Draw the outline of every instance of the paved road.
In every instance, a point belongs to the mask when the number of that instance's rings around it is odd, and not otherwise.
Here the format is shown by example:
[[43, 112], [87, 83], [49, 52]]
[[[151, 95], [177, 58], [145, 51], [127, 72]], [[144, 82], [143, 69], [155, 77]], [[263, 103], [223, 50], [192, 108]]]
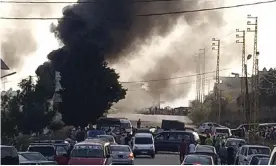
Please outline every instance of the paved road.
[[155, 158], [153, 159], [147, 156], [137, 156], [134, 161], [135, 165], [180, 165], [179, 160], [179, 155], [175, 153], [170, 153], [166, 154], [156, 154]]

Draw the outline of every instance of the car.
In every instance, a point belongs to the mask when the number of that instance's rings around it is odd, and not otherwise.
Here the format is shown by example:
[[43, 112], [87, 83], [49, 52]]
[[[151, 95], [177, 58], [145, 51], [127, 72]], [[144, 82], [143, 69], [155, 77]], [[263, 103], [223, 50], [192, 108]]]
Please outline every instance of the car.
[[54, 144], [48, 143], [31, 143], [29, 146], [27, 151], [32, 152], [39, 152], [49, 160], [51, 161], [55, 161], [60, 165], [67, 165], [69, 161], [69, 153], [68, 145], [63, 143], [56, 143], [58, 144], [52, 143]]
[[111, 135], [99, 135], [96, 137], [100, 138], [104, 138], [111, 144], [117, 144], [114, 137]]
[[202, 123], [199, 127], [198, 131], [201, 133], [205, 133], [210, 132], [213, 127], [223, 127], [223, 126], [216, 123], [210, 122], [204, 122], [206, 123]]
[[20, 161], [19, 163], [19, 158], [16, 148], [13, 146], [11, 146], [1, 145], [1, 165], [19, 165]]
[[137, 129], [135, 133], [135, 134], [140, 133], [148, 133], [152, 134], [153, 133], [149, 130], [151, 129], [145, 128], [139, 128], [141, 129]]
[[110, 146], [110, 143], [101, 139], [88, 139], [86, 140], [75, 144], [71, 152], [69, 163], [69, 165], [110, 165], [112, 162]]
[[134, 165], [134, 155], [131, 149], [128, 145], [111, 145], [110, 147], [111, 151], [112, 163], [112, 165]]
[[50, 161], [41, 154], [42, 153], [36, 152], [18, 152], [19, 157], [20, 165], [57, 165], [57, 162], [53, 161]]
[[132, 141], [133, 141], [133, 149], [134, 157], [136, 157], [138, 155], [148, 155], [152, 157], [153, 158], [155, 158], [155, 148], [154, 139], [152, 135], [153, 134], [145, 133], [138, 133], [136, 134], [135, 134]]
[[195, 153], [194, 154], [204, 155], [211, 156], [213, 159], [216, 166], [218, 163], [218, 155], [216, 151], [215, 147], [208, 145], [197, 145], [195, 149]]
[[130, 120], [124, 119], [120, 119], [121, 127], [121, 128], [125, 130], [125, 132], [130, 133], [128, 134], [132, 134], [133, 130], [132, 132], [132, 128], [133, 128]]
[[253, 156], [257, 154], [259, 154], [270, 155], [271, 151], [269, 147], [265, 146], [257, 145], [243, 145], [240, 150], [237, 154], [237, 159], [236, 163], [239, 165], [248, 165], [248, 164], [252, 157]]
[[222, 136], [228, 137], [232, 136], [231, 129], [230, 128], [222, 127], [216, 127], [214, 133], [215, 136], [220, 135], [224, 135]]
[[197, 132], [189, 131], [176, 130], [172, 131], [164, 131], [157, 134], [156, 135], [154, 138], [156, 154], [157, 153], [161, 151], [170, 152], [179, 152], [179, 148], [181, 143], [183, 139], [189, 139], [191, 142], [192, 143], [196, 145], [200, 143], [200, 138]]
[[200, 155], [194, 154], [190, 154], [186, 156], [183, 161], [181, 165], [214, 165], [214, 162], [212, 157], [207, 155]]
[[268, 165], [276, 165], [276, 145], [274, 145], [274, 148], [271, 154]]
[[259, 165], [268, 165], [269, 161], [269, 156], [268, 158], [266, 157], [262, 157], [264, 158], [260, 158], [258, 164]]
[[258, 165], [260, 159], [263, 158], [269, 158], [269, 155], [259, 154], [254, 154], [256, 155], [252, 155], [250, 161], [248, 162], [249, 164], [247, 165]]

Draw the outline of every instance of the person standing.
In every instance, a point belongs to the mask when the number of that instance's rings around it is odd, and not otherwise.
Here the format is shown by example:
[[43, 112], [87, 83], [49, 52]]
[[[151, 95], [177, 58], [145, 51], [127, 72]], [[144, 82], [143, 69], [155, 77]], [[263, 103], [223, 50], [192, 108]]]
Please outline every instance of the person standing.
[[140, 118], [137, 122], [137, 127], [139, 130], [141, 126], [141, 122]]
[[181, 141], [179, 152], [180, 156], [180, 163], [181, 165], [183, 161], [187, 152], [188, 148], [187, 144], [185, 140], [186, 139], [182, 139], [182, 143]]
[[220, 148], [219, 149], [219, 156], [221, 161], [221, 165], [226, 165], [227, 163], [227, 147], [226, 149], [225, 144], [223, 141], [222, 144]]
[[205, 141], [205, 145], [208, 145], [213, 146], [213, 141], [210, 135], [211, 134], [207, 134], [207, 137]]
[[189, 149], [189, 153], [195, 153], [195, 149], [196, 147], [194, 143], [190, 140]]

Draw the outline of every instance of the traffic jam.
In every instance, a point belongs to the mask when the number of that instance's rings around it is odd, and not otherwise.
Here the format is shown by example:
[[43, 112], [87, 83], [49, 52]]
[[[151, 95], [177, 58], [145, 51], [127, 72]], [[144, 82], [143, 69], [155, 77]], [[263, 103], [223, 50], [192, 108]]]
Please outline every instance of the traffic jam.
[[85, 129], [76, 128], [71, 130], [69, 136], [64, 140], [45, 140], [35, 141], [29, 144], [27, 151], [21, 152], [17, 150], [14, 146], [9, 146], [1, 145], [1, 163], [4, 165], [94, 165], [134, 165], [136, 159], [142, 156], [147, 156], [153, 159], [160, 153], [173, 153], [179, 156], [179, 165], [274, 165], [276, 164], [276, 147], [271, 151], [270, 147], [262, 145], [250, 144], [246, 135], [246, 127], [242, 127], [235, 129], [231, 129], [221, 125], [211, 122], [202, 123], [197, 129], [186, 127], [184, 123], [177, 121], [167, 120], [163, 120], [161, 126], [153, 127], [146, 126], [142, 127], [140, 118], [137, 122], [137, 128], [133, 127], [130, 121], [124, 118], [108, 118], [104, 117], [99, 119], [96, 125], [89, 126]]

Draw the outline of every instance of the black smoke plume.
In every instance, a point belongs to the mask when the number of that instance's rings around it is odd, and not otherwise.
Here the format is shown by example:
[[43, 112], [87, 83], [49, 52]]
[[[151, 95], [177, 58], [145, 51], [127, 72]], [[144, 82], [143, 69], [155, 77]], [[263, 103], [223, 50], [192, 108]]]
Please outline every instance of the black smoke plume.
[[[139, 0], [79, 0], [80, 3], [68, 6], [63, 11], [63, 17], [56, 26], [55, 33], [64, 45], [70, 50], [83, 43], [88, 47], [91, 45], [96, 45], [98, 49], [102, 52], [106, 60], [111, 64], [117, 64], [121, 59], [128, 58], [135, 58], [129, 56], [136, 55], [134, 53], [140, 50], [142, 46], [147, 44], [151, 38], [155, 36], [164, 37], [168, 35], [179, 21], [181, 21], [193, 28], [193, 32], [187, 38], [193, 37], [198, 41], [187, 41], [183, 39], [186, 46], [180, 56], [178, 52], [172, 51], [167, 51], [168, 56], [163, 56], [163, 58], [156, 59], [156, 65], [146, 73], [140, 77], [141, 79], [162, 78], [170, 77], [177, 73], [187, 74], [195, 70], [192, 64], [191, 49], [197, 50], [197, 44], [201, 43], [208, 31], [221, 26], [223, 21], [221, 12], [203, 12], [171, 15], [151, 16], [144, 17], [139, 15], [144, 14], [177, 11], [197, 9], [201, 7], [212, 7], [212, 3], [203, 3], [198, 0], [179, 0], [164, 2], [139, 2]], [[177, 93], [164, 89], [157, 93], [165, 94], [167, 99], [172, 100], [186, 94], [190, 89], [186, 87], [177, 91]], [[165, 88], [170, 85], [170, 81], [164, 81], [161, 83], [150, 83], [149, 87], [160, 87]], [[179, 58], [183, 62], [179, 65]]]

